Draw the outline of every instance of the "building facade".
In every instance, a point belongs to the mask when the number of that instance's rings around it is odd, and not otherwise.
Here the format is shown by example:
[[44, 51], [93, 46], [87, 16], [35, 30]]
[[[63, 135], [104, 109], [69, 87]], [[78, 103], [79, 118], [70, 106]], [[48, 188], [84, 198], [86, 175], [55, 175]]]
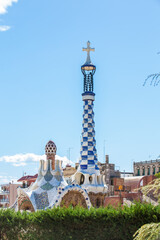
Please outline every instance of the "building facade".
[[38, 174], [34, 174], [36, 175], [31, 176], [33, 175], [26, 175], [17, 180], [17, 182], [21, 183], [21, 186], [24, 188], [28, 188], [31, 184], [35, 182], [38, 176]]
[[2, 207], [7, 208], [5, 207], [9, 207], [9, 193], [10, 195], [9, 188], [9, 184], [3, 184], [2, 186], [1, 184], [0, 193], [0, 209]]
[[11, 183], [7, 184], [2, 184], [0, 190], [0, 207], [6, 207], [4, 208], [12, 206], [16, 200], [17, 196], [17, 188], [21, 186], [21, 184], [18, 184]]
[[159, 172], [160, 172], [160, 159], [155, 159], [157, 160], [144, 161], [138, 162], [134, 162], [133, 165], [134, 172], [134, 176], [147, 176], [154, 175]]
[[120, 172], [120, 177], [122, 178], [133, 177], [134, 175], [134, 173], [133, 172], [129, 172], [123, 171], [124, 172]]

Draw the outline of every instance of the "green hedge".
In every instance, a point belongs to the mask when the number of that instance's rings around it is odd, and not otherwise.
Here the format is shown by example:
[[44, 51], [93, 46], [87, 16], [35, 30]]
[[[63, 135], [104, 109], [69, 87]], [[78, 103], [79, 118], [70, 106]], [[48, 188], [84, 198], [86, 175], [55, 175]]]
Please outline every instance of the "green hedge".
[[36, 239], [39, 240], [43, 239], [50, 240], [50, 239], [57, 240], [93, 240], [129, 240], [133, 239], [133, 233], [144, 224], [154, 222], [160, 222], [160, 206], [155, 207], [151, 205], [147, 204], [143, 204], [137, 203], [136, 205], [129, 207], [115, 209], [111, 207], [95, 209], [95, 208], [88, 210], [81, 208], [74, 208], [76, 209], [68, 208], [56, 208], [49, 210], [43, 211], [38, 211], [34, 213], [30, 213], [24, 212], [23, 213], [17, 212], [17, 213], [10, 209], [4, 210], [0, 210], [0, 239], [9, 239], [14, 240], [23, 239], [32, 240]]

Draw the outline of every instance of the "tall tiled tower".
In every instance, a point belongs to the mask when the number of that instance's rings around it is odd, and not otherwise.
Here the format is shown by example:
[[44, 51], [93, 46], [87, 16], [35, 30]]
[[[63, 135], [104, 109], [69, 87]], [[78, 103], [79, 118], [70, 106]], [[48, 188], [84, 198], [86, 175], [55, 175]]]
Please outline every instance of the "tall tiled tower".
[[81, 147], [79, 165], [77, 171], [74, 175], [72, 179], [73, 184], [79, 184], [84, 189], [88, 192], [89, 196], [92, 206], [97, 206], [95, 207], [103, 206], [105, 197], [108, 192], [108, 186], [106, 186], [104, 177], [100, 173], [98, 166], [97, 154], [96, 147], [95, 132], [94, 127], [95, 125], [94, 120], [93, 103], [95, 99], [95, 94], [93, 91], [93, 83], [94, 85], [93, 77], [96, 70], [96, 66], [92, 64], [90, 57], [90, 51], [94, 51], [94, 49], [90, 47], [90, 43], [88, 40], [87, 44], [87, 48], [82, 49], [87, 52], [87, 58], [85, 64], [81, 66], [81, 70], [83, 74], [84, 80], [84, 87], [82, 95], [83, 105], [83, 111], [84, 109], [83, 115], [82, 134]]
[[85, 64], [81, 66], [81, 70], [83, 74], [84, 78], [83, 89], [84, 90], [82, 96], [84, 113], [83, 111], [83, 121], [82, 128], [83, 126], [82, 135], [81, 146], [79, 167], [82, 172], [91, 174], [91, 175], [96, 172], [99, 174], [99, 169], [97, 165], [97, 154], [96, 147], [95, 134], [94, 125], [95, 127], [94, 118], [93, 103], [95, 99], [95, 94], [93, 91], [94, 83], [93, 78], [94, 72], [95, 74], [96, 69], [95, 65], [92, 64], [90, 57], [90, 51], [95, 51], [93, 50], [95, 49], [90, 47], [90, 43], [88, 40], [87, 44], [87, 48], [82, 48], [84, 49], [82, 50], [87, 52], [87, 58]]
[[[105, 181], [100, 173], [98, 166], [97, 154], [96, 147], [95, 133], [94, 126], [95, 126], [94, 119], [93, 105], [95, 98], [95, 94], [93, 91], [94, 84], [93, 77], [96, 70], [96, 66], [92, 64], [90, 57], [90, 51], [94, 51], [94, 48], [90, 48], [90, 43], [88, 40], [87, 44], [87, 48], [82, 49], [87, 52], [87, 58], [85, 64], [81, 66], [81, 70], [83, 74], [84, 87], [82, 95], [83, 105], [83, 113], [82, 134], [81, 147], [79, 165], [77, 171], [73, 177], [73, 183], [79, 184], [85, 189], [86, 189], [89, 194], [90, 199], [93, 206], [98, 206], [98, 204], [103, 205], [104, 198], [108, 190], [107, 186], [105, 185]], [[98, 203], [95, 202], [98, 201]]]

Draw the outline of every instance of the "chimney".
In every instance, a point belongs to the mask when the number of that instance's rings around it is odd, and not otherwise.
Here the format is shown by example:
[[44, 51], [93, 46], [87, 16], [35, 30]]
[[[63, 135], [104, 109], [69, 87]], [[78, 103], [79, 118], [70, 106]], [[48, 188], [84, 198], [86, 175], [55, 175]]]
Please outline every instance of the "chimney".
[[106, 164], [109, 164], [109, 155], [105, 155]]

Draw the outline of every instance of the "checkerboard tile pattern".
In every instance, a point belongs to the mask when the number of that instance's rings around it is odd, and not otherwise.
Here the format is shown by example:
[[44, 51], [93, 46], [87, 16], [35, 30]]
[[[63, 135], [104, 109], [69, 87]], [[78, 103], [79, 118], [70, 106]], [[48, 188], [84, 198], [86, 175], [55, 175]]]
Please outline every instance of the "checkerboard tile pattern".
[[80, 170], [87, 171], [92, 170], [92, 173], [95, 168], [95, 170], [99, 170], [99, 169], [97, 165], [97, 156], [96, 145], [95, 134], [94, 125], [95, 127], [94, 119], [93, 104], [93, 100], [84, 100], [83, 111], [84, 109], [83, 115], [83, 119], [82, 128], [83, 126], [82, 135], [81, 145], [80, 156]]
[[35, 202], [36, 202], [37, 209], [44, 209], [49, 206], [49, 203], [48, 196], [47, 192], [43, 192], [40, 194], [34, 193]]

